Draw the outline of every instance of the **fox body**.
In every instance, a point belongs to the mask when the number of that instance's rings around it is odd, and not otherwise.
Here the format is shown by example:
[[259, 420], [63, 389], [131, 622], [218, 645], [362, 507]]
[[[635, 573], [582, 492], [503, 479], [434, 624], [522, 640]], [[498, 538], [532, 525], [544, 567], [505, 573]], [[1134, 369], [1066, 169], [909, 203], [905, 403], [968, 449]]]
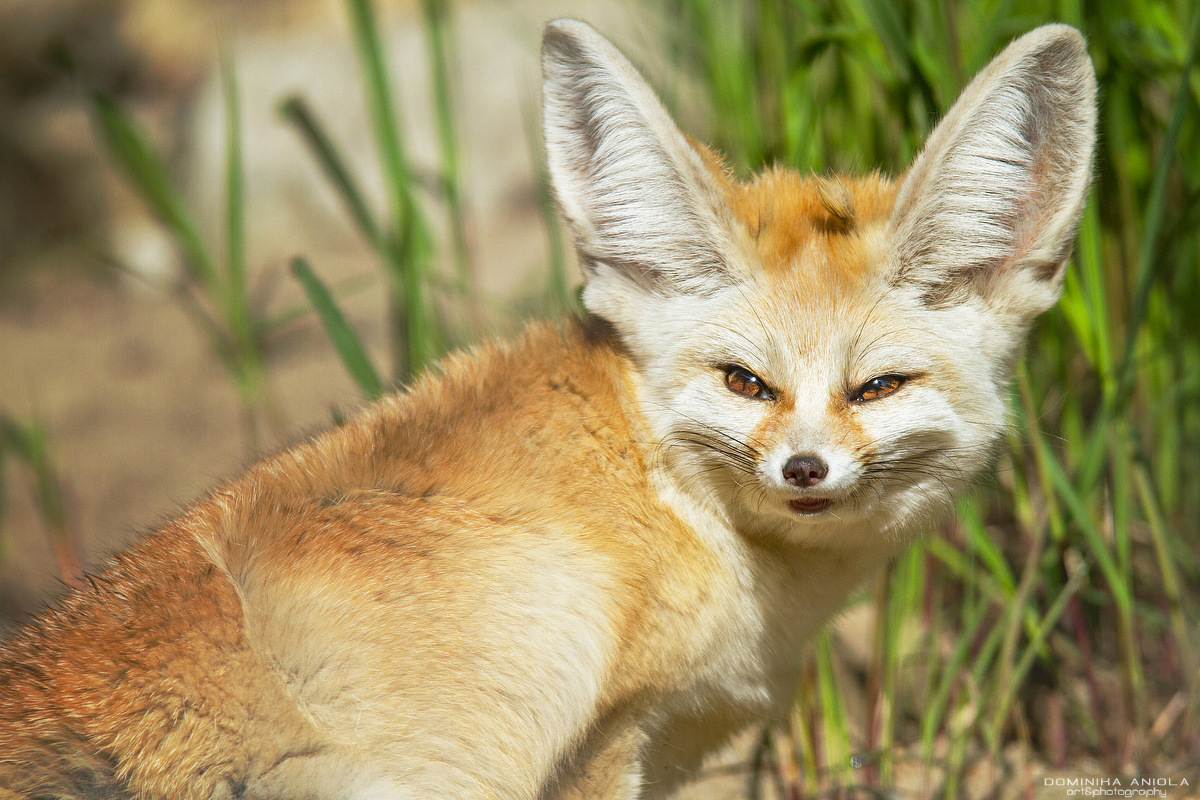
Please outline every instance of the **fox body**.
[[586, 319], [532, 325], [518, 340], [451, 357], [406, 392], [384, 399], [343, 426], [260, 462], [191, 506], [11, 637], [0, 651], [0, 785], [16, 796], [116, 798], [634, 798], [667, 796], [736, 730], [786, 709], [798, 678], [799, 649], [856, 586], [908, 543], [986, 464], [1005, 423], [1004, 388], [1030, 321], [1055, 301], [1090, 177], [1096, 88], [1081, 36], [1066, 26], [1043, 27], [1014, 42], [968, 87], [902, 180], [804, 177], [776, 168], [745, 184], [733, 180], [713, 154], [681, 135], [644, 81], [610, 44], [581, 22], [550, 24], [543, 44], [546, 135], [552, 178], [584, 266]]

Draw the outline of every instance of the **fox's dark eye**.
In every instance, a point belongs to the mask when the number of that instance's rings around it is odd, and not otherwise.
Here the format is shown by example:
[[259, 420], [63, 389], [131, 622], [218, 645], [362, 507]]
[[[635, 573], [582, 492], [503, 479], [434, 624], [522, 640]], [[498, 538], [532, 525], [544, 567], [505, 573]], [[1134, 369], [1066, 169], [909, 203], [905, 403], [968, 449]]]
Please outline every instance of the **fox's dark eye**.
[[738, 394], [752, 399], [773, 400], [774, 394], [758, 377], [744, 368], [735, 366], [725, 367], [725, 383], [730, 390]]
[[907, 378], [897, 375], [886, 375], [871, 379], [853, 392], [850, 399], [854, 402], [863, 402], [875, 400], [885, 397], [894, 393], [906, 382]]

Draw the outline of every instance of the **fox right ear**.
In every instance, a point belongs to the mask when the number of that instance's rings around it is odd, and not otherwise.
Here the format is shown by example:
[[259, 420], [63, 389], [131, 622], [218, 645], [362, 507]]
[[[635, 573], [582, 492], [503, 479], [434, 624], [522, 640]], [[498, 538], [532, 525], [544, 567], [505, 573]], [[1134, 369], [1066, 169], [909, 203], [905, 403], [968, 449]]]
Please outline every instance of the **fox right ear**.
[[1015, 40], [974, 78], [929, 138], [898, 192], [892, 219], [898, 265], [894, 283], [915, 286], [929, 306], [947, 306], [974, 295], [1023, 324], [1055, 302], [1061, 288], [1065, 265], [1090, 183], [1096, 119], [1096, 81], [1082, 35], [1067, 25], [1045, 25]]
[[547, 25], [542, 44], [544, 123], [549, 171], [562, 213], [572, 228], [587, 280], [584, 301], [589, 310], [611, 319], [639, 295], [691, 293], [709, 295], [731, 283], [731, 222], [720, 184], [665, 111], [655, 94], [626, 59], [590, 26], [576, 20], [558, 20]]

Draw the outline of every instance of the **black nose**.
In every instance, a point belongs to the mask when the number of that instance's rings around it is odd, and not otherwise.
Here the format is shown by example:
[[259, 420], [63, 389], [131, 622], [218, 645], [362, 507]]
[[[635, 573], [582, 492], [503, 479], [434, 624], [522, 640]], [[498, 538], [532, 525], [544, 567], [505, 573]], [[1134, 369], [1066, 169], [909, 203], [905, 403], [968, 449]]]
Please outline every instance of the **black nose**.
[[823, 460], [814, 455], [805, 455], [791, 457], [783, 467], [783, 475], [787, 483], [797, 486], [804, 487], [812, 486], [822, 481], [828, 475], [828, 466]]

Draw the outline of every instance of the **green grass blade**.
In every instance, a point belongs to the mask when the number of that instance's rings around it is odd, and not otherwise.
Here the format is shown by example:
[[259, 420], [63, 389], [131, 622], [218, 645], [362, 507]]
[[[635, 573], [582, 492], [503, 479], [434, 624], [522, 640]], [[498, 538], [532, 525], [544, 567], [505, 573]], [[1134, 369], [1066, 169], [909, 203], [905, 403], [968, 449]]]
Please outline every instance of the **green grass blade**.
[[1136, 340], [1145, 318], [1151, 290], [1161, 270], [1157, 255], [1166, 200], [1168, 179], [1177, 154], [1178, 144], [1184, 120], [1190, 107], [1189, 82], [1200, 46], [1200, 6], [1194, 10], [1186, 54], [1170, 119], [1156, 163], [1153, 181], [1146, 203], [1145, 219], [1139, 251], [1137, 272], [1133, 287], [1120, 380], [1123, 395], [1132, 391]]
[[897, 4], [883, 0], [860, 0], [859, 4], [873, 24], [873, 32], [878, 38], [891, 58], [898, 80], [904, 83], [911, 82], [913, 75], [913, 61], [909, 36], [899, 13]]
[[[6, 469], [7, 447], [2, 435], [0, 438], [0, 567], [6, 566], [10, 547], [8, 534], [5, 521], [7, 506], [7, 494]], [[0, 424], [4, 419], [0, 417]]]
[[403, 229], [412, 203], [412, 177], [404, 154], [403, 141], [376, 21], [377, 17], [371, 0], [348, 0], [354, 35], [354, 42], [361, 63], [375, 140], [380, 155], [396, 230]]
[[429, 236], [414, 198], [413, 179], [404, 153], [403, 142], [376, 22], [376, 16], [372, 0], [348, 0], [355, 44], [362, 66], [375, 139], [381, 160], [392, 213], [392, 245], [385, 254], [385, 263], [389, 268], [392, 288], [392, 329], [396, 377], [404, 381], [421, 370], [432, 351], [431, 330], [424, 295]]
[[[339, 280], [328, 287], [330, 295], [337, 301], [371, 290], [377, 290], [382, 276], [376, 272], [366, 272]], [[266, 332], [275, 330], [315, 312], [311, 303], [304, 300], [300, 300], [286, 306], [263, 319], [261, 325]]]
[[945, 776], [940, 796], [949, 800], [960, 797], [959, 786], [963, 781], [966, 753], [971, 742], [969, 731], [978, 718], [977, 700], [973, 701], [964, 694], [960, 697], [956, 712], [948, 723], [949, 747], [945, 762]]
[[1007, 597], [1011, 599], [1016, 590], [1016, 581], [1005, 557], [993, 539], [988, 534], [982, 519], [973, 504], [960, 504], [963, 526], [967, 533], [968, 542], [972, 550], [980, 559], [987, 570]]
[[432, 92], [435, 103], [435, 117], [441, 161], [441, 182], [449, 223], [456, 276], [462, 292], [469, 295], [472, 287], [472, 278], [467, 241], [465, 212], [461, 186], [459, 147], [455, 123], [453, 98], [450, 86], [449, 52], [451, 32], [450, 5], [448, 0], [422, 0], [422, 14], [429, 55]]
[[249, 325], [244, 313], [247, 307], [243, 160], [241, 136], [241, 115], [236, 75], [232, 59], [227, 51], [222, 54], [221, 71], [225, 117], [225, 147], [226, 169], [225, 181], [226, 209], [226, 251], [228, 282], [228, 302], [230, 318], [239, 320], [248, 331]]
[[19, 422], [6, 414], [0, 414], [0, 460], [6, 452], [14, 454], [23, 461], [32, 475], [35, 504], [50, 540], [61, 579], [69, 585], [76, 585], [82, 574], [82, 560], [69, 534], [69, 520], [65, 493], [49, 451], [48, 437], [44, 426], [35, 420], [27, 424]]
[[221, 71], [225, 119], [226, 280], [223, 306], [226, 320], [236, 354], [234, 376], [245, 402], [249, 405], [257, 403], [262, 374], [262, 360], [249, 300], [246, 263], [244, 190], [241, 113], [236, 74], [231, 56], [226, 50], [221, 57]]
[[1002, 644], [1003, 635], [1005, 630], [1002, 625], [995, 625], [990, 630], [983, 644], [974, 656], [970, 672], [970, 679], [975, 686], [983, 686], [989, 670], [994, 668], [994, 659]]
[[915, 92], [914, 98], [919, 98], [924, 107], [921, 112], [914, 112], [911, 102], [904, 109], [919, 132], [924, 133], [930, 117], [940, 110], [936, 93], [924, 67], [918, 41], [915, 35], [907, 30], [898, 10], [899, 6], [888, 0], [862, 0], [862, 5], [874, 25], [874, 31], [883, 43], [897, 69], [897, 76], [899, 84], [910, 86]]
[[988, 603], [984, 601], [976, 604], [967, 616], [956, 640], [953, 650], [942, 666], [939, 679], [928, 703], [922, 710], [920, 739], [922, 757], [926, 762], [932, 758], [934, 742], [937, 732], [943, 725], [952, 689], [960, 676], [960, 672], [970, 652], [970, 647], [986, 617]]
[[904, 598], [908, 591], [908, 584], [911, 574], [911, 560], [915, 552], [920, 557], [919, 551], [911, 551], [890, 565], [885, 572], [877, 601], [877, 640], [880, 651], [880, 689], [878, 699], [878, 715], [879, 723], [878, 742], [874, 743], [880, 755], [879, 768], [880, 778], [885, 784], [891, 782], [894, 764], [892, 756], [895, 742], [899, 702], [897, 681], [901, 666], [900, 644], [905, 614]]
[[1087, 563], [1081, 560], [1079, 565], [1061, 590], [1040, 622], [1034, 637], [1029, 641], [1011, 674], [1010, 678], [1002, 688], [993, 715], [987, 736], [993, 755], [998, 750], [1001, 730], [1011, 708], [1017, 692], [1030, 668], [1035, 657], [1044, 644], [1047, 636], [1057, 623], [1066, 609], [1068, 601], [1082, 586], [1087, 574]]
[[0, 436], [9, 451], [16, 453], [35, 475], [35, 490], [39, 510], [51, 527], [57, 530], [65, 527], [65, 506], [55, 478], [49, 455], [45, 430], [39, 423], [23, 424], [7, 416], [0, 416]]
[[789, 716], [789, 728], [798, 753], [798, 761], [802, 768], [804, 790], [810, 795], [816, 794], [820, 786], [820, 774], [817, 756], [817, 745], [813, 732], [808, 723], [807, 715], [803, 714], [801, 709], [811, 706], [810, 702], [799, 701]]
[[[1036, 524], [1030, 518], [1024, 526], [1028, 532], [1032, 525], [1032, 542], [1028, 544], [1025, 563], [1020, 581], [1010, 607], [1006, 612], [1003, 625], [1005, 629], [999, 660], [996, 687], [1008, 687], [1021, 680], [1021, 676], [1012, 664], [1020, 633], [1022, 616], [1030, 610], [1028, 604], [1036, 585], [1042, 578], [1039, 568], [1045, 548], [1049, 524], [1046, 520]], [[1028, 391], [1028, 381], [1022, 368], [1019, 378], [1023, 411], [1026, 419], [1034, 419], [1032, 394]], [[1053, 513], [1053, 494], [1044, 473], [1044, 466], [1039, 462], [1040, 473], [1047, 505]], [[1041, 431], [1035, 426], [1027, 426], [1030, 436], [1040, 441], [1042, 436]], [[1039, 636], [1039, 629], [1035, 627], [1030, 642], [1040, 643], [1044, 636]], [[1039, 460], [1047, 448], [1034, 446]], [[1026, 480], [1030, 479], [1026, 472]]]
[[[1032, 609], [1013, 604], [1017, 591], [1017, 584], [1013, 573], [1004, 555], [988, 533], [976, 504], [968, 500], [959, 504], [959, 514], [962, 525], [966, 532], [971, 554], [979, 557], [985, 569], [982, 576], [975, 565], [967, 565], [964, 558], [958, 568], [960, 576], [991, 598], [1004, 613], [1017, 613], [1030, 633], [1036, 628], [1036, 615]], [[934, 549], [933, 555], [946, 563], [945, 541], [937, 540], [941, 544]]]
[[351, 217], [373, 248], [382, 255], [387, 246], [381, 228], [370, 208], [357, 182], [325, 128], [303, 98], [297, 95], [291, 95], [280, 104], [280, 114], [294, 126], [345, 205]]
[[1187, 621], [1184, 614], [1183, 595], [1181, 583], [1169, 539], [1169, 531], [1164, 521], [1146, 469], [1138, 463], [1133, 470], [1141, 505], [1150, 529], [1154, 550], [1162, 582], [1163, 591], [1168, 603], [1168, 616], [1185, 684], [1190, 691], [1195, 692], [1197, 688], [1196, 657], [1191, 645]]
[[1127, 583], [1084, 502], [1071, 482], [1059, 460], [1047, 447], [1044, 462], [1051, 481], [1085, 539], [1088, 549], [1099, 565], [1120, 613], [1127, 615], [1132, 611], [1132, 599]]
[[328, 289], [302, 257], [295, 257], [291, 265], [292, 273], [299, 280], [348, 372], [370, 400], [376, 400], [385, 392], [384, 386], [372, 364], [361, 341], [348, 324]]
[[851, 746], [846, 721], [846, 715], [840, 691], [837, 685], [830, 633], [826, 630], [819, 634], [815, 642], [818, 686], [821, 712], [825, 728], [824, 740], [825, 744], [826, 768], [835, 785], [846, 786], [851, 783], [850, 764]]
[[[1082, 534], [1090, 552], [1097, 562], [1113, 596], [1119, 612], [1126, 615], [1132, 612], [1132, 599], [1128, 585], [1112, 554], [1100, 533], [1092, 514], [1079, 491], [1072, 482], [1059, 458], [1040, 435], [1032, 432], [1030, 438], [1034, 446], [1039, 466], [1047, 480], [1046, 484], [1058, 494]], [[1035, 429], [1022, 404], [1016, 404], [1012, 406], [1018, 425], [1031, 432]]]
[[106, 148], [124, 171], [141, 197], [173, 234], [183, 251], [188, 272], [214, 299], [223, 296], [223, 286], [213, 260], [181, 198], [170, 182], [162, 160], [140, 128], [112, 97], [98, 90], [91, 90], [89, 94], [96, 123]]
[[978, 591], [1000, 610], [1007, 608], [1012, 596], [1005, 592], [990, 573], [985, 572], [981, 575], [975, 563], [943, 539], [936, 537], [930, 537], [924, 541], [926, 550], [961, 581]]
[[1100, 222], [1097, 204], [1093, 198], [1086, 207], [1080, 226], [1076, 263], [1087, 300], [1087, 316], [1090, 323], [1094, 357], [1093, 366], [1100, 376], [1104, 393], [1109, 395], [1114, 389], [1113, 333], [1111, 326], [1105, 277], [1103, 271], [1103, 259]]

